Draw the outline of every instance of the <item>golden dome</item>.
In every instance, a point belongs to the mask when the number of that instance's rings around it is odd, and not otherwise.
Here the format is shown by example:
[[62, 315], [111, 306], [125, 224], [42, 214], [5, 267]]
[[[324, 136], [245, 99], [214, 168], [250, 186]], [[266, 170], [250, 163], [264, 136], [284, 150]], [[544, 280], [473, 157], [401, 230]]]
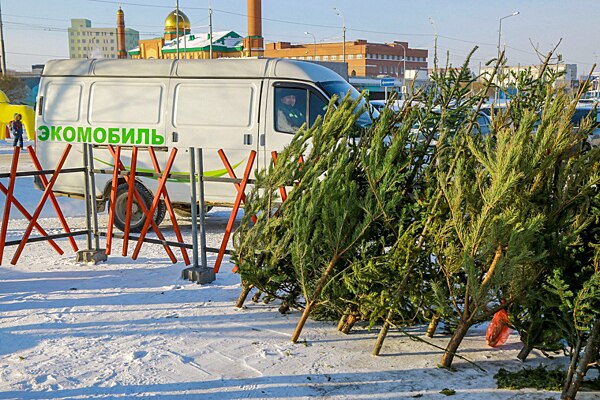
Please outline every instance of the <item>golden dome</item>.
[[167, 17], [165, 21], [165, 32], [175, 32], [177, 29], [177, 19], [179, 23], [179, 30], [181, 33], [185, 32], [189, 32], [190, 28], [190, 22], [188, 17], [179, 9], [179, 18], [177, 18], [177, 14], [177, 10], [173, 10]]

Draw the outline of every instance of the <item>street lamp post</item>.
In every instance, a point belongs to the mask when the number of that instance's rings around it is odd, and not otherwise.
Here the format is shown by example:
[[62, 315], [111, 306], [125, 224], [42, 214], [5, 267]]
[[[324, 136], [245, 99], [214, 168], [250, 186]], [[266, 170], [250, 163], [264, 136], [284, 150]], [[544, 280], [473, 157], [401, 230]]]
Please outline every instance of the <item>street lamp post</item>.
[[313, 38], [313, 59], [316, 59], [316, 40], [315, 35], [309, 32], [304, 32], [305, 35], [311, 35]]
[[[402, 83], [402, 87], [406, 86], [405, 85], [405, 81], [406, 63], [406, 50], [405, 46], [399, 43], [395, 43], [404, 49], [403, 50], [403, 61], [402, 59], [403, 65]], [[400, 64], [401, 63], [398, 63], [398, 67]]]
[[338, 16], [341, 16], [342, 20], [343, 40], [343, 62], [346, 62], [346, 26], [344, 14], [337, 8], [332, 8], [335, 10]]
[[[498, 53], [498, 60], [500, 59], [501, 55], [500, 47], [501, 43], [501, 39], [502, 21], [504, 19], [519, 15], [519, 11], [517, 11], [511, 14], [500, 18], [499, 20], [498, 41], [497, 51]], [[498, 88], [496, 88], [496, 100], [499, 100], [499, 96]], [[498, 83], [500, 83], [499, 81], [498, 79]]]
[[515, 16], [519, 15], [520, 14], [519, 11], [518, 11], [511, 14], [500, 18], [499, 21], [498, 41], [497, 52], [498, 50], [498, 58], [500, 58], [501, 33], [502, 27], [502, 20]]

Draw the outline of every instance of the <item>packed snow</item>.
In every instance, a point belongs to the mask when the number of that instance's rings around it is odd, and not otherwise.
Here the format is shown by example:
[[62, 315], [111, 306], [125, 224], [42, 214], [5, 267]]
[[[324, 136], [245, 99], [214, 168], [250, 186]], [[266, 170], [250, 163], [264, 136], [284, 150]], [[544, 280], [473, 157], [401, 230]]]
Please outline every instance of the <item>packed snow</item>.
[[[445, 388], [456, 390], [455, 399], [556, 399], [560, 394], [533, 390], [509, 391], [496, 389], [494, 375], [500, 367], [516, 370], [523, 366], [515, 358], [521, 347], [517, 335], [511, 335], [507, 344], [495, 349], [485, 346], [485, 325], [470, 331], [459, 353], [484, 368], [486, 373], [459, 359], [454, 362], [456, 372], [436, 368], [443, 351], [394, 331], [389, 334], [379, 358], [370, 354], [378, 331], [359, 324], [348, 336], [338, 333], [333, 322], [308, 322], [297, 345], [289, 340], [301, 313], [296, 310], [284, 315], [277, 312], [278, 304], [253, 303], [249, 297], [243, 310], [233, 307], [241, 289], [239, 275], [230, 272], [233, 266], [226, 259], [214, 283], [199, 285], [180, 279], [184, 263], [171, 264], [161, 245], [144, 244], [138, 260], [130, 259], [134, 243], [129, 246], [128, 256], [121, 256], [121, 240], [116, 240], [108, 261], [97, 265], [76, 263], [74, 255], [66, 240], [58, 240], [66, 255], [60, 256], [45, 242], [27, 244], [17, 266], [9, 264], [15, 247], [6, 248], [0, 271], [0, 399], [110, 399], [114, 398], [213, 399], [266, 398], [272, 399], [335, 398], [360, 399], [447, 398], [439, 392]], [[219, 247], [229, 215], [229, 209], [215, 209], [207, 215], [208, 247]], [[33, 189], [32, 178], [19, 178], [15, 194], [32, 213], [42, 192]], [[83, 202], [71, 199], [60, 199], [72, 229], [84, 229]], [[21, 239], [28, 222], [17, 211], [12, 209], [7, 240]], [[526, 363], [531, 366], [565, 364], [565, 356], [549, 360], [535, 350]], [[60, 224], [48, 207], [40, 224], [52, 233], [61, 233]], [[181, 220], [185, 242], [191, 243], [190, 220]], [[169, 220], [161, 225], [167, 238], [176, 240]], [[430, 342], [444, 347], [449, 337], [438, 333]], [[0, 156], [0, 173], [9, 171], [9, 158]], [[580, 399], [600, 398], [599, 393], [581, 392]], [[424, 327], [416, 327], [410, 332], [424, 338]], [[101, 230], [106, 230], [106, 212], [100, 215]], [[85, 247], [85, 238], [78, 238], [79, 247]], [[210, 254], [208, 263], [213, 266], [216, 256]], [[4, 206], [5, 196], [0, 197], [0, 211]], [[20, 169], [32, 168], [25, 161]], [[0, 147], [0, 155], [11, 153]]]

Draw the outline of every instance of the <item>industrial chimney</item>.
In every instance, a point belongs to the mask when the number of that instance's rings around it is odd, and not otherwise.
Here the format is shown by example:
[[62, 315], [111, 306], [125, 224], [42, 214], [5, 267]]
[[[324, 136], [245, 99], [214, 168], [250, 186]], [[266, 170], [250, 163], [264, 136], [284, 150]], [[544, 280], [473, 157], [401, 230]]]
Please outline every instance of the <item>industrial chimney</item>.
[[117, 13], [117, 55], [119, 59], [126, 59], [127, 55], [125, 39], [125, 28], [124, 13], [120, 7]]
[[262, 56], [264, 52], [264, 43], [262, 35], [262, 25], [261, 4], [261, 0], [247, 0], [248, 14], [248, 35], [244, 40], [244, 56], [251, 57]]

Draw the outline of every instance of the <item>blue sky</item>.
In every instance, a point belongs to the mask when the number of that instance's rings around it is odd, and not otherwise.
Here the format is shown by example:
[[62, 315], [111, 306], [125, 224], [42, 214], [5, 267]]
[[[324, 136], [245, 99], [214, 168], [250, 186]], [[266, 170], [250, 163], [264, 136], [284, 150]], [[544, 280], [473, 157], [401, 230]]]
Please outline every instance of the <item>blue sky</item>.
[[[519, 11], [520, 15], [503, 20], [501, 46], [506, 45], [507, 56], [511, 65], [536, 63], [538, 59], [532, 43], [544, 54], [562, 40], [557, 52], [563, 55], [564, 62], [578, 64], [578, 74], [586, 73], [600, 58], [599, 24], [600, 0], [532, 0], [522, 1], [510, 0], [496, 1], [474, 0], [423, 0], [419, 1], [391, 0], [368, 1], [350, 0], [262, 0], [263, 35], [267, 41], [311, 42], [313, 38], [304, 35], [305, 30], [313, 33], [318, 41], [340, 41], [342, 20], [332, 8], [338, 7], [345, 16], [348, 40], [361, 39], [377, 42], [408, 41], [411, 47], [429, 49], [432, 58], [435, 28], [438, 34], [438, 53], [442, 63], [446, 62], [446, 53], [450, 51], [450, 62], [455, 65], [461, 64], [473, 46], [479, 46], [471, 65], [476, 66], [496, 56], [499, 18]], [[44, 62], [50, 58], [68, 58], [67, 31], [71, 18], [86, 18], [92, 20], [93, 26], [105, 27], [116, 25], [116, 9], [121, 2], [126, 17], [126, 25], [141, 32], [143, 39], [161, 35], [165, 17], [175, 6], [175, 0], [126, 0], [122, 2], [109, 0], [1, 0], [8, 68], [28, 70], [32, 64]], [[242, 35], [246, 34], [246, 0], [212, 0], [214, 30], [234, 30]], [[180, 7], [190, 18], [193, 32], [206, 31], [208, 0], [179, 0]]]

